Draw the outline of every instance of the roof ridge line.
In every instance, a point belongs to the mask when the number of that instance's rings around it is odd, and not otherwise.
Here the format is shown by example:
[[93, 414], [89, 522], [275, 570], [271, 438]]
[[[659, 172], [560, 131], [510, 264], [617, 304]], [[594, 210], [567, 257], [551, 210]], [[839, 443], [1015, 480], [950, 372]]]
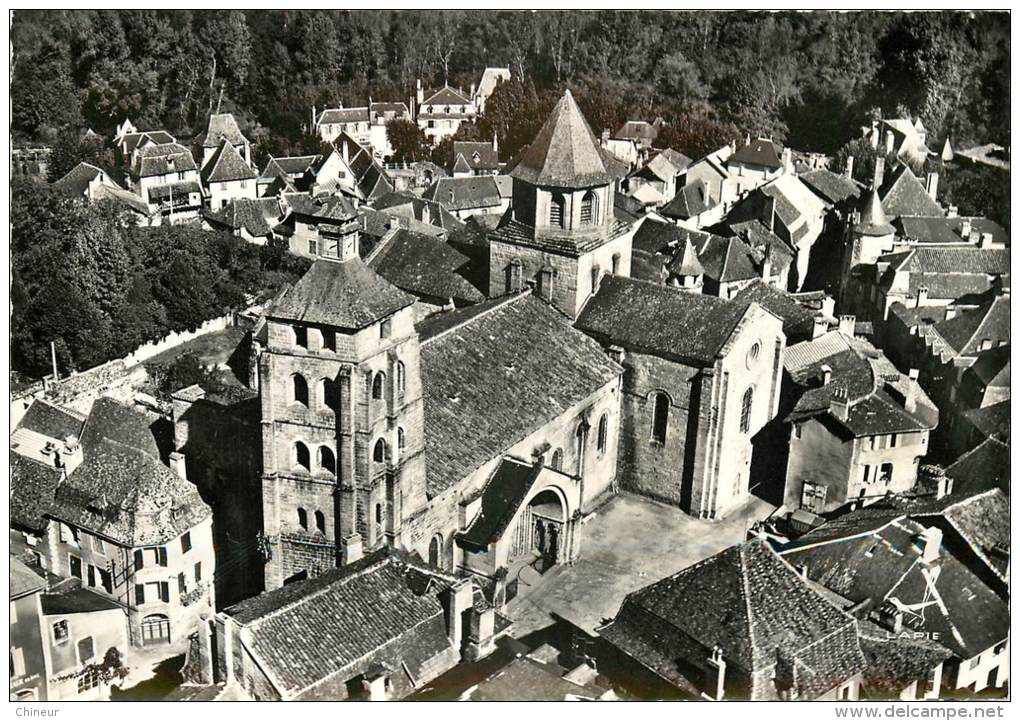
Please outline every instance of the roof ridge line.
[[503, 308], [527, 296], [532, 295], [532, 291], [529, 287], [520, 291], [503, 296], [493, 306], [454, 325], [419, 343], [422, 347], [444, 336], [494, 312], [495, 310]]
[[750, 654], [749, 665], [753, 668], [755, 665], [755, 656], [757, 647], [752, 616], [752, 610], [750, 598], [751, 595], [748, 577], [748, 570], [745, 555], [747, 544], [741, 544], [738, 550], [738, 561], [740, 569], [741, 586], [746, 614], [747, 631], [748, 635], [750, 650]]

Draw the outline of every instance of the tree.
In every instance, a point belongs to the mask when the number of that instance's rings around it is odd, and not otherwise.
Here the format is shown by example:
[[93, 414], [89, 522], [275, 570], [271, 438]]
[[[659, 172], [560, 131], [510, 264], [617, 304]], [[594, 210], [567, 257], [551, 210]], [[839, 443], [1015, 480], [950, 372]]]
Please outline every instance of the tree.
[[51, 183], [61, 178], [68, 172], [82, 162], [88, 163], [108, 171], [115, 166], [112, 150], [107, 147], [99, 136], [94, 134], [79, 134], [71, 132], [67, 132], [60, 135], [52, 147], [48, 169], [48, 177]]
[[427, 159], [430, 154], [430, 144], [424, 132], [415, 122], [401, 119], [395, 119], [387, 123], [386, 127], [387, 139], [393, 150], [392, 160], [396, 162], [413, 162]]

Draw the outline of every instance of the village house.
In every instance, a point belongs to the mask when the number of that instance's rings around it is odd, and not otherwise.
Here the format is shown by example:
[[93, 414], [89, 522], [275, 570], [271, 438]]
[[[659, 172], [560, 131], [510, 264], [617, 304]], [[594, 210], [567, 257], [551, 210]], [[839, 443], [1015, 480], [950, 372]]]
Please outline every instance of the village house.
[[[184, 460], [181, 454], [170, 454], [171, 469], [161, 462], [159, 448], [144, 416], [110, 398], [100, 397], [83, 423], [66, 412], [60, 415], [47, 408], [39, 414], [26, 413], [11, 439], [16, 454], [23, 456], [22, 471], [36, 465], [53, 467], [61, 473], [48, 498], [38, 497], [39, 473], [12, 478], [12, 496], [24, 496], [11, 504], [27, 514], [41, 514], [45, 520], [44, 536], [34, 544], [44, 570], [63, 578], [77, 579], [83, 587], [117, 602], [125, 615], [132, 647], [179, 643], [190, 633], [199, 614], [214, 607], [211, 580], [215, 571], [210, 510], [184, 476]], [[64, 433], [77, 425], [81, 434]]]
[[247, 166], [252, 167], [251, 143], [242, 133], [233, 115], [229, 113], [216, 113], [210, 115], [206, 130], [196, 138], [196, 144], [201, 150], [202, 155], [201, 166], [203, 170], [214, 156], [222, 153], [221, 146], [224, 141], [232, 147], [242, 159]]
[[140, 149], [131, 171], [132, 190], [140, 195], [143, 201], [159, 211], [165, 223], [181, 222], [198, 217], [202, 206], [202, 192], [198, 168], [189, 150], [183, 146], [175, 143], [148, 145]]
[[133, 166], [137, 160], [139, 152], [145, 147], [151, 145], [161, 145], [177, 142], [176, 138], [165, 130], [138, 131], [128, 118], [123, 123], [119, 124], [114, 133], [113, 142], [117, 152], [117, 158], [122, 165], [129, 167]]
[[9, 559], [10, 564], [9, 611], [10, 700], [19, 702], [36, 700], [43, 701], [50, 700], [47, 684], [49, 673], [46, 662], [46, 646], [48, 638], [42, 624], [41, 594], [47, 587], [46, 581], [36, 572], [12, 555]]
[[890, 493], [901, 493], [912, 488], [917, 480], [920, 459], [928, 453], [929, 433], [938, 425], [939, 411], [917, 383], [917, 371], [904, 376], [880, 352], [864, 340], [853, 336], [853, 317], [843, 317], [839, 329], [786, 348], [784, 367], [790, 383], [784, 387], [784, 420], [789, 426], [789, 445], [784, 500], [787, 509], [822, 514], [855, 501], [869, 503]]
[[670, 202], [676, 194], [678, 187], [682, 187], [686, 169], [693, 161], [681, 153], [668, 148], [658, 153], [639, 169], [633, 172], [626, 180], [628, 194], [640, 201], [645, 205], [659, 205]]
[[607, 273], [626, 276], [630, 275], [632, 224], [615, 218], [614, 196], [618, 180], [571, 94], [568, 90], [557, 104], [535, 139], [524, 151], [510, 174], [513, 185], [513, 204], [490, 237], [489, 296], [495, 296], [516, 291], [533, 282], [539, 296], [572, 318], [576, 316], [588, 298], [598, 290], [599, 280]]
[[920, 164], [926, 161], [932, 153], [927, 146], [927, 132], [919, 116], [914, 122], [907, 118], [882, 119], [872, 120], [870, 125], [861, 127], [862, 138], [868, 141], [873, 149], [882, 151], [886, 156], [893, 156], [909, 164]]
[[619, 700], [613, 690], [602, 686], [596, 670], [590, 666], [583, 664], [569, 670], [557, 663], [558, 650], [550, 644], [545, 644], [525, 654], [519, 654], [509, 663], [463, 693], [458, 700], [465, 701], [515, 702], [526, 701], [612, 701]]
[[242, 198], [231, 200], [218, 210], [207, 209], [203, 211], [203, 224], [207, 229], [226, 231], [256, 245], [265, 245], [273, 236], [273, 228], [284, 219], [284, 211], [280, 201], [277, 197], [257, 198]]
[[832, 603], [763, 540], [754, 540], [732, 547], [656, 583], [629, 594], [612, 622], [597, 631], [603, 644], [599, 669], [626, 689], [645, 698], [675, 698], [693, 700], [859, 700], [867, 662], [860, 643], [855, 619]]
[[479, 114], [483, 113], [486, 102], [500, 83], [511, 80], [511, 69], [508, 64], [506, 67], [486, 67], [483, 72], [476, 90], [472, 95], [472, 99]]
[[625, 367], [621, 440], [620, 484], [629, 490], [675, 505], [697, 518], [721, 518], [748, 500], [753, 436], [773, 418], [778, 409], [784, 340], [781, 320], [754, 303], [741, 304], [657, 284], [609, 275], [578, 317], [576, 326], [599, 341]]
[[461, 220], [476, 215], [491, 215], [502, 216], [511, 205], [511, 193], [509, 189], [509, 179], [505, 176], [466, 174], [462, 176], [436, 179], [421, 195], [424, 199], [441, 204], [445, 210]]
[[237, 149], [225, 136], [219, 145], [205, 161], [201, 171], [201, 178], [207, 194], [209, 207], [214, 211], [223, 210], [231, 201], [244, 199], [255, 200], [257, 196], [257, 182], [258, 174]]
[[136, 194], [126, 190], [116, 183], [105, 170], [88, 163], [81, 162], [61, 178], [51, 184], [52, 189], [80, 201], [90, 202], [110, 201], [128, 213], [138, 225], [152, 225], [161, 216]]
[[948, 544], [941, 526], [923, 514], [908, 514], [892, 505], [885, 509], [863, 509], [829, 522], [781, 549], [782, 557], [812, 579], [842, 597], [857, 609], [856, 613], [877, 623], [893, 636], [923, 635], [952, 652], [939, 678], [931, 678], [928, 689], [941, 696], [972, 693], [1008, 684], [1009, 664], [1009, 603], [959, 559], [960, 546]]
[[707, 190], [707, 204], [710, 208], [721, 204], [725, 209], [738, 198], [736, 181], [730, 180], [730, 174], [726, 163], [735, 150], [735, 144], [726, 145], [698, 160], [691, 163], [687, 169], [685, 186], [699, 181], [703, 182]]
[[491, 143], [470, 141], [453, 141], [452, 162], [450, 167], [451, 175], [455, 177], [486, 175], [498, 175], [500, 168], [497, 139], [495, 132]]
[[417, 80], [416, 101], [418, 107], [416, 121], [432, 144], [436, 145], [443, 139], [454, 135], [462, 123], [474, 121], [478, 111], [473, 100], [474, 88], [467, 95], [461, 90], [445, 85], [441, 88], [424, 91], [420, 79]]
[[324, 143], [332, 143], [342, 134], [348, 135], [361, 145], [369, 148], [373, 155], [379, 157], [387, 157], [393, 153], [386, 129], [388, 123], [395, 120], [413, 121], [412, 114], [407, 103], [401, 102], [372, 102], [370, 98], [367, 106], [353, 107], [345, 107], [341, 104], [336, 108], [326, 108], [319, 114], [313, 106], [312, 112], [314, 129]]
[[339, 245], [356, 245], [360, 228], [355, 201], [344, 195], [333, 195], [321, 194], [310, 198], [307, 194], [295, 193], [286, 196], [290, 211], [285, 221], [273, 229], [275, 234], [288, 238], [288, 250], [295, 255], [312, 258], [330, 254], [337, 255]]
[[708, 187], [704, 180], [698, 179], [681, 186], [670, 201], [658, 209], [660, 215], [680, 225], [694, 229], [700, 229], [718, 220], [713, 216], [710, 221], [708, 212], [711, 208]]
[[[310, 182], [314, 177], [314, 169], [322, 158], [320, 154], [304, 156], [271, 157], [257, 179], [256, 184], [258, 197], [265, 197], [271, 190], [289, 186], [295, 191], [299, 189], [307, 190]], [[282, 181], [282, 185], [278, 185], [278, 181]]]
[[[212, 676], [216, 681], [237, 687], [251, 700], [394, 700], [404, 698], [465, 659], [478, 660], [495, 650], [494, 640], [509, 631], [509, 621], [484, 601], [473, 583], [389, 550], [381, 550], [317, 577], [246, 600], [216, 615]], [[365, 599], [382, 599], [386, 601], [366, 616]], [[210, 630], [203, 628], [207, 655], [213, 655]]]
[[300, 190], [307, 190], [314, 196], [323, 193], [343, 193], [359, 203], [369, 202], [394, 190], [385, 170], [373, 156], [369, 148], [361, 145], [345, 132], [334, 141], [333, 150], [315, 162], [306, 176], [304, 182], [296, 184]]
[[358, 210], [373, 210], [390, 218], [398, 218], [401, 226], [414, 231], [446, 238], [462, 229], [465, 224], [448, 210], [442, 203], [420, 197], [408, 192], [393, 192], [378, 197], [372, 200], [370, 206], [363, 206]]
[[777, 178], [784, 173], [793, 172], [791, 151], [770, 138], [759, 138], [752, 140], [749, 135], [744, 145], [736, 149], [724, 159], [729, 182], [733, 185], [733, 196], [739, 198], [744, 194]]

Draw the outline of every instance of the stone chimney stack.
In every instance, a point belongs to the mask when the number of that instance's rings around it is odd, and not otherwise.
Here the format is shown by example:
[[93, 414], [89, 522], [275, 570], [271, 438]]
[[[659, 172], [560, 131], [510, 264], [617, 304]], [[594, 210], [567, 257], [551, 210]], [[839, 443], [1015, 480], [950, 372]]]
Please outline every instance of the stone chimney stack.
[[979, 248], [983, 249], [987, 249], [992, 247], [993, 241], [993, 233], [982, 233], [980, 237]]
[[473, 583], [468, 579], [458, 579], [446, 591], [446, 598], [444, 603], [448, 636], [453, 646], [459, 650], [464, 638], [464, 617], [466, 612], [473, 607]]
[[939, 178], [939, 174], [936, 172], [931, 172], [927, 174], [926, 191], [932, 200], [937, 200], [937, 193]]
[[341, 553], [344, 566], [361, 559], [363, 555], [362, 538], [357, 532], [353, 532], [342, 539]]
[[309, 127], [309, 132], [314, 134], [316, 125], [317, 117], [317, 109], [315, 104], [313, 104], [311, 112], [311, 124]]
[[424, 99], [424, 93], [422, 85], [421, 78], [418, 77], [416, 87], [416, 99], [418, 106], [422, 103]]
[[972, 229], [971, 221], [968, 217], [961, 220], [961, 232], [960, 230], [961, 237], [965, 240], [970, 240]]
[[846, 164], [844, 170], [844, 174], [847, 179], [852, 179], [853, 175], [854, 161], [854, 157], [851, 155], [847, 157]]
[[917, 289], [916, 300], [916, 307], [921, 307], [925, 305], [927, 301], [928, 297], [929, 289], [925, 286], [921, 286]]
[[187, 481], [187, 474], [185, 457], [183, 453], [176, 451], [174, 451], [169, 454], [169, 467], [177, 476], [183, 480]]
[[784, 172], [789, 173], [793, 173], [794, 169], [792, 157], [792, 153], [791, 148], [787, 147], [783, 149], [782, 158]]
[[470, 89], [469, 100], [474, 100], [476, 93], [476, 87], [475, 83], [472, 82]]
[[918, 537], [918, 545], [920, 549], [922, 562], [928, 564], [935, 562], [939, 556], [942, 543], [942, 530], [933, 526], [924, 529]]
[[951, 204], [947, 210], [946, 218], [953, 218], [958, 217], [959, 210], [957, 206]]
[[885, 157], [878, 157], [875, 162], [875, 166], [873, 180], [872, 188], [876, 190], [880, 188], [884, 178], [885, 161]]
[[895, 139], [894, 134], [891, 130], [887, 130], [885, 134], [885, 146], [886, 154], [890, 154], [893, 152]]
[[829, 365], [825, 364], [820, 367], [822, 374], [822, 385], [826, 386], [830, 383], [832, 375], [832, 369]]
[[917, 398], [916, 397], [918, 385], [919, 373], [919, 369], [909, 369], [909, 383], [904, 398], [904, 409], [909, 413], [913, 413], [916, 409]]
[[853, 315], [840, 315], [838, 329], [841, 334], [850, 337], [854, 337], [856, 326], [856, 317]]
[[607, 146], [611, 136], [611, 132], [609, 128], [605, 128], [601, 134], [601, 143], [603, 147]]
[[834, 390], [830, 403], [830, 413], [839, 420], [846, 422], [849, 416], [849, 412], [851, 405], [847, 389], [841, 387]]
[[761, 275], [764, 282], [768, 283], [772, 274], [772, 262], [773, 248], [771, 244], [765, 246]]

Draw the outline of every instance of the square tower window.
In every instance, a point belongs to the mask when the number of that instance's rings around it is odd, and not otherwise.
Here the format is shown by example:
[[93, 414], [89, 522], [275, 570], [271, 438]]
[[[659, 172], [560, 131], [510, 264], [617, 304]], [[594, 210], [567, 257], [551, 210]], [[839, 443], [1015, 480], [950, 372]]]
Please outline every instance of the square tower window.
[[294, 328], [295, 344], [300, 347], [308, 348], [308, 334], [306, 328], [295, 326]]

